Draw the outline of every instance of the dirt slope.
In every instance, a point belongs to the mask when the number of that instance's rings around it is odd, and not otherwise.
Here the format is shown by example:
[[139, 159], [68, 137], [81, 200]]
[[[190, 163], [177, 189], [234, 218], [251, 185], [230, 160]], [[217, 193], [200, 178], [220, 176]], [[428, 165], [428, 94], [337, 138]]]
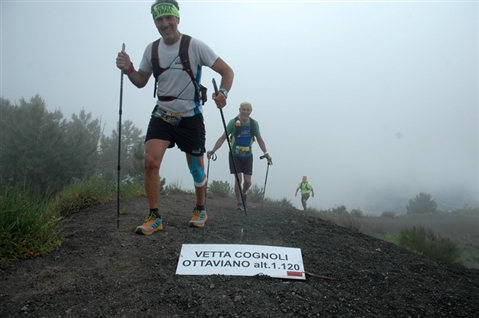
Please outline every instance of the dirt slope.
[[[132, 230], [146, 218], [146, 198], [122, 200], [129, 213], [121, 216], [120, 230], [116, 230], [116, 202], [86, 209], [74, 215], [64, 231], [66, 239], [60, 248], [46, 257], [13, 262], [9, 269], [0, 271], [0, 317], [340, 317], [479, 317], [479, 270], [465, 268], [459, 265], [447, 265], [413, 253], [389, 243], [339, 227], [308, 212], [283, 209], [271, 206], [250, 205], [247, 216], [234, 209], [235, 203], [231, 200], [208, 198], [207, 205], [209, 219], [204, 229], [194, 229], [187, 226], [194, 203], [194, 195], [181, 194], [162, 197], [161, 208], [166, 229], [148, 237], [134, 234]], [[270, 245], [301, 248], [305, 272], [335, 278], [331, 281], [308, 275], [306, 281], [284, 280], [262, 276], [248, 277], [226, 276], [183, 276], [175, 275], [179, 253], [183, 243], [236, 244]]]

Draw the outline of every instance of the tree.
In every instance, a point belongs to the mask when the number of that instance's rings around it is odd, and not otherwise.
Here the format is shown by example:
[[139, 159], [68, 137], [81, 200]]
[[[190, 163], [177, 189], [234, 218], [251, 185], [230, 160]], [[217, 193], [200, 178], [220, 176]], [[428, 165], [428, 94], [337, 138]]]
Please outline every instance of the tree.
[[98, 152], [98, 146], [101, 135], [100, 121], [97, 119], [93, 120], [91, 113], [87, 113], [83, 110], [81, 110], [79, 115], [73, 114], [70, 122], [66, 124], [65, 128], [67, 148], [68, 153], [63, 156], [68, 159], [74, 175], [80, 177], [90, 177], [96, 174], [95, 168], [99, 159]]
[[[143, 178], [144, 164], [144, 136], [141, 135], [141, 129], [136, 128], [131, 120], [126, 120], [122, 126], [121, 137], [120, 166], [121, 170], [120, 177], [120, 181], [129, 180], [138, 180]], [[99, 162], [98, 167], [102, 176], [111, 181], [116, 181], [118, 172], [118, 129], [112, 130], [111, 136], [102, 136], [100, 142]]]
[[82, 111], [79, 116], [73, 115], [71, 123], [63, 119], [63, 115], [59, 110], [52, 112], [48, 112], [44, 100], [37, 94], [28, 102], [21, 98], [19, 105], [11, 106], [9, 102], [1, 99], [2, 120], [0, 146], [0, 187], [10, 186], [18, 184], [29, 184], [33, 185], [44, 194], [48, 192], [54, 193], [60, 190], [74, 179], [88, 178], [89, 166], [96, 153], [100, 128], [98, 120], [92, 120], [90, 115]]
[[406, 206], [407, 213], [408, 215], [427, 214], [437, 214], [438, 212], [437, 205], [436, 201], [432, 199], [431, 195], [426, 193], [421, 192], [413, 199], [409, 200], [409, 202]]

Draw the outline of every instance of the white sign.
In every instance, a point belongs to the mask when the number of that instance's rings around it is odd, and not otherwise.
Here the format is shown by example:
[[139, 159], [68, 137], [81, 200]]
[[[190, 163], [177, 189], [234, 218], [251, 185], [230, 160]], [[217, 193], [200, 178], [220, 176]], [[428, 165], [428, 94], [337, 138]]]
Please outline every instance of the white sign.
[[246, 276], [265, 275], [278, 278], [290, 279], [305, 280], [305, 275], [301, 252], [300, 248], [251, 245], [211, 244], [183, 244], [177, 267], [176, 275], [223, 275]]

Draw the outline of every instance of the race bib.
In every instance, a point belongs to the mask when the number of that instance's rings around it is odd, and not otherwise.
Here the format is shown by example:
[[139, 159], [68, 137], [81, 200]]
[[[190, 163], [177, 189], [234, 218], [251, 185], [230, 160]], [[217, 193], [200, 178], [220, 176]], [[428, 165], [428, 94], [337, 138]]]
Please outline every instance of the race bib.
[[235, 151], [237, 155], [244, 156], [245, 156], [249, 155], [250, 151], [250, 147], [248, 146], [236, 146], [236, 147]]
[[156, 107], [155, 111], [153, 112], [153, 116], [160, 118], [171, 125], [178, 126], [182, 118], [182, 113], [180, 112], [169, 112], [159, 107]]

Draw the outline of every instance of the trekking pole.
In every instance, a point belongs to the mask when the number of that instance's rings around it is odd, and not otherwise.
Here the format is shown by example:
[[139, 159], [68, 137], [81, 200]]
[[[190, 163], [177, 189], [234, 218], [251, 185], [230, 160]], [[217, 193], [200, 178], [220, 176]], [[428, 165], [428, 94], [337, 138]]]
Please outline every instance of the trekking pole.
[[[120, 172], [121, 168], [120, 164], [121, 152], [121, 124], [122, 110], [123, 88], [123, 70], [121, 70], [120, 90], [119, 109], [118, 135], [118, 154], [117, 177], [117, 229], [119, 229], [120, 219]], [[123, 42], [122, 48], [122, 52], [126, 51], [125, 50], [125, 45]]]
[[[208, 158], [207, 175], [208, 180], [209, 178], [209, 172], [210, 162], [210, 158]], [[216, 162], [217, 156], [214, 152], [211, 156], [211, 158], [214, 162], [215, 160]], [[206, 183], [205, 198], [205, 202], [206, 204], [207, 192], [208, 186], [208, 182]]]
[[[224, 117], [223, 113], [222, 108], [219, 108], [225, 133], [229, 148], [230, 155], [232, 160], [235, 173], [236, 180], [241, 196], [245, 214], [246, 216], [247, 214], [244, 197], [242, 191], [236, 166], [235, 161], [233, 155], [231, 144], [227, 130], [227, 128]], [[214, 87], [215, 93], [216, 94], [218, 94], [218, 90], [216, 82], [214, 78], [213, 77], [212, 82]]]
[[[265, 180], [263, 191], [263, 193], [261, 207], [262, 209], [264, 200], [266, 186], [267, 182], [268, 173], [270, 164], [269, 165], [269, 160], [267, 163], [267, 168]], [[261, 156], [260, 159], [263, 159], [268, 157], [265, 155]]]

